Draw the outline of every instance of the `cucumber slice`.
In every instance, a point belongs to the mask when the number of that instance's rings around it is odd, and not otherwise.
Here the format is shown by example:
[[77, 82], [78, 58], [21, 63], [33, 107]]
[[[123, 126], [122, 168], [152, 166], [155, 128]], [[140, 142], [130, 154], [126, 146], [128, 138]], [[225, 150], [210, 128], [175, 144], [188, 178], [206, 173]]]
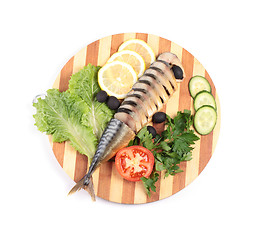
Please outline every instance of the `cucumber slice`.
[[210, 133], [214, 128], [216, 124], [217, 120], [217, 113], [215, 109], [211, 106], [203, 106], [197, 110], [194, 117], [194, 126], [197, 132], [202, 135], [206, 135]]
[[207, 105], [209, 105], [216, 109], [217, 109], [216, 104], [216, 102], [212, 94], [204, 90], [196, 94], [195, 98], [194, 99], [194, 108], [196, 112], [200, 107]]
[[197, 93], [202, 91], [204, 90], [210, 92], [211, 92], [211, 87], [209, 83], [206, 78], [205, 78], [201, 76], [195, 76], [191, 78], [189, 82], [189, 90], [192, 97], [193, 98], [195, 97]]

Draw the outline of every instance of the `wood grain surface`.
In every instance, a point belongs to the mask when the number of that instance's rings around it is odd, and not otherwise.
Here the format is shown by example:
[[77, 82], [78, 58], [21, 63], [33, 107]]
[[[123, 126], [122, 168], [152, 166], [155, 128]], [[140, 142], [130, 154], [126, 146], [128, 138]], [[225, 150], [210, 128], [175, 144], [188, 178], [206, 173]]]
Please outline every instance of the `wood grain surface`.
[[[218, 118], [216, 126], [213, 132], [205, 136], [200, 136], [200, 140], [195, 144], [193, 152], [193, 160], [186, 162], [182, 162], [180, 166], [183, 172], [164, 178], [164, 174], [160, 174], [160, 179], [156, 185], [156, 193], [152, 192], [150, 199], [147, 195], [143, 186], [142, 182], [130, 182], [123, 179], [118, 173], [113, 162], [109, 162], [102, 164], [100, 168], [96, 170], [93, 176], [93, 180], [96, 196], [113, 202], [129, 204], [138, 204], [156, 201], [170, 196], [180, 191], [194, 180], [203, 170], [209, 161], [214, 151], [217, 142], [220, 129], [220, 104], [216, 90], [211, 78], [200, 62], [186, 50], [173, 42], [154, 35], [142, 33], [125, 33], [105, 37], [90, 44], [86, 47], [82, 49], [66, 63], [54, 82], [53, 87], [57, 88], [61, 91], [65, 91], [68, 87], [68, 83], [71, 75], [76, 72], [89, 63], [101, 66], [106, 63], [107, 59], [115, 52], [123, 41], [134, 38], [141, 39], [147, 42], [152, 48], [156, 55], [166, 51], [170, 51], [178, 56], [184, 66], [186, 77], [182, 83], [178, 83], [178, 89], [162, 110], [174, 118], [178, 111], [182, 111], [189, 108], [194, 114], [193, 101], [188, 90], [188, 83], [191, 77], [195, 75], [205, 76], [211, 85], [213, 94], [217, 102]], [[53, 143], [50, 135], [49, 139], [56, 158], [63, 170], [76, 182], [80, 180], [86, 173], [88, 168], [87, 157], [77, 152], [70, 146], [69, 142], [59, 143]], [[164, 129], [163, 124], [153, 124], [159, 133]]]

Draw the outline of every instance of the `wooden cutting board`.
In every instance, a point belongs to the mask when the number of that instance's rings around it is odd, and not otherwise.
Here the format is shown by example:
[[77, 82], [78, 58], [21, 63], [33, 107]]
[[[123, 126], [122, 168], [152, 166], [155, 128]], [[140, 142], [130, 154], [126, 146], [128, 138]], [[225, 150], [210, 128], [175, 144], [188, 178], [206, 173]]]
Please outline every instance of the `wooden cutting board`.
[[[179, 165], [184, 172], [164, 178], [164, 174], [160, 174], [160, 179], [156, 184], [156, 193], [152, 193], [150, 199], [147, 195], [143, 186], [142, 182], [130, 182], [122, 178], [118, 173], [113, 162], [109, 162], [102, 164], [100, 168], [96, 170], [93, 176], [93, 180], [96, 196], [113, 202], [129, 204], [138, 204], [156, 201], [170, 196], [180, 191], [194, 180], [203, 170], [209, 161], [214, 151], [217, 141], [220, 129], [220, 105], [217, 93], [214, 85], [209, 75], [199, 61], [186, 50], [173, 42], [154, 35], [142, 33], [125, 33], [105, 37], [90, 44], [82, 49], [69, 60], [62, 69], [54, 83], [53, 87], [63, 91], [67, 90], [70, 76], [75, 73], [88, 64], [103, 66], [111, 55], [116, 52], [121, 43], [129, 39], [135, 38], [144, 40], [151, 46], [157, 57], [161, 52], [170, 51], [178, 56], [184, 66], [186, 77], [183, 82], [178, 84], [178, 89], [162, 110], [172, 117], [176, 116], [177, 112], [186, 109], [190, 109], [194, 114], [193, 104], [193, 100], [190, 96], [188, 89], [188, 83], [191, 77], [195, 75], [205, 76], [210, 83], [212, 88], [212, 93], [217, 102], [218, 116], [217, 124], [213, 132], [205, 136], [200, 136], [200, 140], [195, 144], [193, 152], [193, 159], [187, 162], [183, 162]], [[62, 168], [75, 182], [79, 181], [85, 174], [88, 168], [87, 157], [77, 152], [70, 146], [69, 142], [59, 143], [53, 143], [50, 135], [49, 140], [57, 160]], [[160, 133], [163, 129], [163, 124], [154, 125]]]

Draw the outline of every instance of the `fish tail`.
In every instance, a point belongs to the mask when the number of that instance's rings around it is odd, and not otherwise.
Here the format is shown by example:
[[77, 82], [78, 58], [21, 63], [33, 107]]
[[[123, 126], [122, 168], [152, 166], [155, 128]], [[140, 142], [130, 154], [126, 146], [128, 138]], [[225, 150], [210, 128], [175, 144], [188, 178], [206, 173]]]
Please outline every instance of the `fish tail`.
[[70, 191], [68, 194], [69, 195], [71, 195], [78, 191], [82, 189], [85, 189], [90, 195], [93, 201], [95, 201], [95, 194], [93, 185], [92, 176], [91, 177], [87, 177], [87, 175], [78, 182], [77, 183]]

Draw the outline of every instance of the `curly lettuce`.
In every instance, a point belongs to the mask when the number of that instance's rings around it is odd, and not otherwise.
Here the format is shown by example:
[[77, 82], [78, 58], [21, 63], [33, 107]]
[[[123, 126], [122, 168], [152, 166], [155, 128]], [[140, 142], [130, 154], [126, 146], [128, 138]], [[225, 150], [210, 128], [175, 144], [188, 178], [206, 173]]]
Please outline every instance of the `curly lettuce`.
[[111, 111], [105, 103], [101, 103], [96, 100], [95, 96], [100, 90], [98, 83], [97, 75], [98, 75], [99, 66], [94, 66], [89, 64], [78, 72], [72, 75], [69, 84], [69, 92], [78, 96], [85, 101], [88, 107], [88, 111], [86, 111], [82, 118], [82, 123], [86, 126], [90, 126], [93, 128], [93, 132], [99, 140], [107, 124], [113, 116], [113, 111]]
[[92, 128], [81, 124], [81, 120], [83, 116], [84, 112], [88, 112], [88, 107], [82, 99], [77, 96], [72, 94], [68, 92], [60, 92], [56, 89], [49, 89], [47, 92], [47, 96], [43, 99], [39, 98], [37, 102], [33, 103], [33, 106], [38, 110], [34, 116], [35, 120], [35, 124], [38, 128], [39, 131], [44, 132], [48, 135], [52, 135], [53, 139], [53, 142], [61, 142], [69, 140], [74, 149], [78, 151], [82, 154], [87, 155], [89, 159], [92, 159], [96, 150], [97, 139], [93, 132]]

